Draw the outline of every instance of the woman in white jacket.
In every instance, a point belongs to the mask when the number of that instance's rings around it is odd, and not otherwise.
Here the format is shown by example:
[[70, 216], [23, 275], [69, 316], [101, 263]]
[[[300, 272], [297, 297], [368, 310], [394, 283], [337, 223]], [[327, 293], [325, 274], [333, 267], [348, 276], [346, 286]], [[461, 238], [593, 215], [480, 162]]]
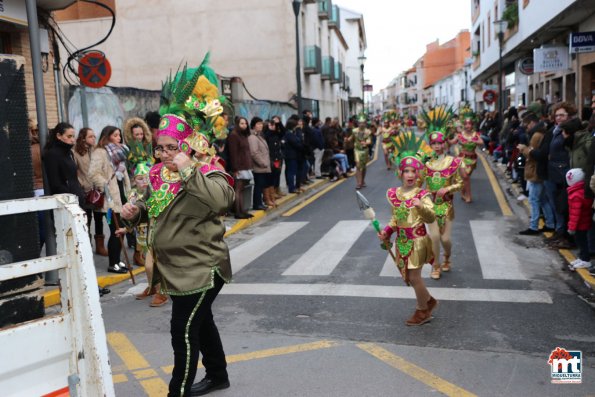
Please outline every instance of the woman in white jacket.
[[[93, 184], [102, 191], [107, 187], [111, 202], [106, 197], [101, 213], [107, 213], [110, 205], [113, 212], [112, 217], [117, 219], [121, 225], [120, 215], [123, 205], [126, 201], [126, 194], [130, 189], [130, 182], [126, 168], [127, 147], [122, 144], [122, 134], [119, 128], [112, 126], [105, 126], [102, 131], [97, 146], [91, 156], [91, 163], [89, 169], [89, 178]], [[126, 265], [120, 261], [121, 243], [116, 233], [116, 222], [113, 218], [109, 223], [110, 233], [108, 242], [109, 272], [118, 273], [127, 273]]]

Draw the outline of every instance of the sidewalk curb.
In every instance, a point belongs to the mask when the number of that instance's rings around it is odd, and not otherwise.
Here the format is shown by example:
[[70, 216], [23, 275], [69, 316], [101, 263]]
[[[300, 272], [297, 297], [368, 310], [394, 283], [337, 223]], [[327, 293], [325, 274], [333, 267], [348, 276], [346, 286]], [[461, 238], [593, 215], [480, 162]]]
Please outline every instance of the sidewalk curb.
[[[509, 182], [507, 177], [498, 166], [494, 166], [493, 162], [490, 162], [491, 158], [488, 154], [482, 153], [486, 161], [492, 170], [498, 177], [501, 187], [504, 188], [503, 183], [509, 184], [509, 190], [516, 198], [522, 193], [517, 185]], [[576, 269], [574, 273], [578, 274], [581, 278], [585, 286], [595, 291], [595, 278], [585, 269]], [[569, 264], [577, 258], [570, 250], [564, 249], [559, 249], [558, 252], [563, 259]], [[530, 206], [527, 198], [522, 201], [522, 206], [527, 216], [530, 216]], [[550, 237], [553, 233], [546, 232], [543, 236]]]

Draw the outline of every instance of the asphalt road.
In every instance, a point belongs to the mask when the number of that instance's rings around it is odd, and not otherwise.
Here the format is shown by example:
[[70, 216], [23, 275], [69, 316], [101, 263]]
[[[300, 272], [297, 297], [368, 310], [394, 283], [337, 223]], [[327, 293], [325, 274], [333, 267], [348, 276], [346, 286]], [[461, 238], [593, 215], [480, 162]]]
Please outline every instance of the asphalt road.
[[[455, 197], [456, 217], [453, 233], [452, 271], [437, 281], [425, 278], [431, 293], [441, 301], [432, 321], [420, 327], [406, 327], [404, 321], [412, 314], [415, 305], [413, 289], [406, 287], [379, 246], [373, 228], [362, 218], [355, 199], [354, 178], [348, 179], [295, 214], [273, 218], [228, 238], [235, 273], [233, 283], [224, 287], [213, 308], [228, 357], [231, 388], [212, 394], [218, 396], [363, 396], [412, 395], [546, 396], [567, 393], [584, 396], [595, 393], [595, 316], [592, 308], [578, 298], [571, 287], [571, 275], [562, 269], [562, 260], [556, 252], [545, 249], [540, 237], [517, 237], [517, 231], [527, 227], [521, 213], [504, 217], [482, 164], [472, 176], [473, 202], [467, 205]], [[143, 288], [143, 279], [136, 288], [126, 283], [111, 288], [113, 292], [102, 299], [116, 389], [119, 396], [163, 396], [171, 371], [172, 357], [169, 334], [170, 305], [150, 309], [147, 302], [135, 301], [131, 294]], [[364, 191], [382, 224], [389, 220], [389, 207], [384, 196], [388, 187], [398, 185], [397, 178], [378, 161], [371, 166]], [[556, 347], [582, 352], [582, 384], [551, 384], [550, 354]], [[196, 381], [204, 375], [200, 369]]]

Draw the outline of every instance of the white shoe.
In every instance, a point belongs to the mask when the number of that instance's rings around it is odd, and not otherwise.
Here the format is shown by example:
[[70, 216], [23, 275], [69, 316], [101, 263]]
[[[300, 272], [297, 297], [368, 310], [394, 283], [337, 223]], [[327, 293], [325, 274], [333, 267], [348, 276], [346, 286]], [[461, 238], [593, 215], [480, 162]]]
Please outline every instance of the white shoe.
[[581, 260], [578, 258], [568, 264], [571, 266], [573, 266]]
[[584, 268], [589, 268], [591, 265], [591, 263], [586, 261], [583, 261], [579, 259], [578, 262], [573, 265], [574, 270], [575, 269]]
[[528, 197], [523, 194], [522, 194], [517, 197], [517, 201], [522, 201], [526, 199], [528, 199], [526, 198]]

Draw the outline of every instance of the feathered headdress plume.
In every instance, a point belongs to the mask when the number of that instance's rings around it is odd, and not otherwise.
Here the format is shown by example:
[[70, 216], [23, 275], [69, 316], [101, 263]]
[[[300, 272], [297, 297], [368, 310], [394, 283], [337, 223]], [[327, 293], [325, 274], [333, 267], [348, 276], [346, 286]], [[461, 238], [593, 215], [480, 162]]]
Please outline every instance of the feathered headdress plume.
[[210, 56], [208, 52], [198, 68], [188, 69], [186, 64], [180, 72], [180, 66], [174, 76], [170, 74], [162, 85], [159, 110], [162, 117], [159, 134], [169, 135], [179, 140], [183, 149], [184, 144], [197, 152], [204, 154], [214, 155], [214, 149], [210, 146], [210, 142], [215, 139], [224, 139], [227, 134], [227, 128], [221, 115], [225, 101], [225, 97], [219, 95], [217, 75], [212, 68], [208, 65]]
[[413, 166], [416, 170], [420, 170], [424, 168], [424, 164], [432, 152], [432, 150], [422, 137], [417, 137], [413, 131], [406, 131], [391, 139], [394, 150], [390, 157], [391, 161], [402, 171], [406, 166]]
[[444, 137], [448, 130], [448, 125], [454, 114], [452, 107], [439, 106], [429, 111], [422, 110], [420, 116], [426, 125], [426, 129], [425, 132], [429, 142], [444, 142]]

